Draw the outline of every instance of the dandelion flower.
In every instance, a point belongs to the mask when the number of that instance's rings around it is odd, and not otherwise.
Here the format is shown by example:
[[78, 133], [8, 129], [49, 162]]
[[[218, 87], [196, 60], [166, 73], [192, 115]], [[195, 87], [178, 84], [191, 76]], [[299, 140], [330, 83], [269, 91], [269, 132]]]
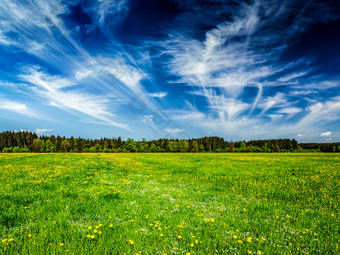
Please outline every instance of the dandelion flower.
[[63, 246], [64, 244], [65, 243], [60, 243], [60, 246]]
[[183, 237], [180, 235], [179, 234], [178, 239], [181, 239]]
[[130, 240], [129, 241], [130, 244], [134, 244], [134, 241]]
[[194, 247], [194, 244], [192, 243], [189, 245], [192, 247]]
[[108, 226], [112, 228], [113, 226], [113, 224], [111, 224]]
[[244, 242], [241, 240], [236, 241], [241, 244]]

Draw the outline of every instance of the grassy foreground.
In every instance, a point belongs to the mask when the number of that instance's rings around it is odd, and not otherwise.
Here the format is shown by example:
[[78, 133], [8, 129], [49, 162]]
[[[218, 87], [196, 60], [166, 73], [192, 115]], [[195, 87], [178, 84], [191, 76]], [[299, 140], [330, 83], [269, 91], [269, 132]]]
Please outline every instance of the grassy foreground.
[[125, 154], [0, 154], [0, 254], [276, 254], [339, 254], [339, 188], [340, 154], [131, 154]]

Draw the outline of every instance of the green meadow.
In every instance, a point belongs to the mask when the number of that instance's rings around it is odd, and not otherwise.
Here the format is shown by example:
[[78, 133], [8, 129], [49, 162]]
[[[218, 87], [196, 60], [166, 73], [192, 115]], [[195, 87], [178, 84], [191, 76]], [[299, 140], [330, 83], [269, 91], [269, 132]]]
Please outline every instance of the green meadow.
[[246, 154], [229, 153], [183, 154], [132, 154], [35, 154], [0, 154], [0, 254], [204, 254], [339, 254], [339, 194], [340, 154]]

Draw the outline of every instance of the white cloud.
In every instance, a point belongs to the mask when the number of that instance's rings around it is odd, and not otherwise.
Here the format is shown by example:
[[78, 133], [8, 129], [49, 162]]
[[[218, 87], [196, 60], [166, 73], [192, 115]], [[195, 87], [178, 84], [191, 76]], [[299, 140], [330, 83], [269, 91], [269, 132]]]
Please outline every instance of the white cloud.
[[174, 114], [171, 117], [172, 120], [190, 121], [196, 120], [195, 121], [199, 120], [203, 120], [205, 118], [205, 114], [201, 112], [196, 111], [192, 111], [188, 110], [189, 111], [183, 110], [176, 110]]
[[287, 118], [291, 118], [292, 117], [298, 113], [302, 111], [302, 109], [297, 107], [288, 107], [286, 108], [282, 108], [277, 111], [277, 113], [282, 113], [287, 115]]
[[73, 80], [57, 77], [59, 76], [52, 76], [40, 70], [36, 67], [26, 67], [24, 72], [18, 76], [24, 81], [32, 85], [30, 88], [34, 93], [37, 96], [42, 100], [55, 107], [62, 109], [84, 114], [90, 116], [107, 124], [126, 129], [128, 125], [111, 120], [114, 114], [108, 110], [108, 99], [104, 97], [82, 92], [78, 90], [70, 90], [73, 86], [77, 85]]
[[128, 1], [126, 0], [98, 0], [95, 7], [98, 18], [98, 22], [101, 24], [105, 23], [106, 20], [108, 16], [112, 16], [114, 19], [110, 22], [114, 22], [117, 21], [119, 16], [122, 17], [126, 15], [129, 9], [128, 6]]
[[157, 92], [153, 93], [149, 93], [148, 95], [155, 98], [162, 98], [168, 95], [168, 93], [164, 92]]
[[274, 96], [270, 96], [263, 99], [258, 105], [259, 108], [262, 109], [261, 113], [258, 115], [262, 115], [263, 114], [273, 107], [287, 107], [287, 101], [284, 94], [280, 93], [278, 93]]
[[321, 133], [320, 136], [331, 136], [332, 134], [333, 133], [329, 131], [327, 132]]
[[0, 32], [0, 46], [1, 44], [7, 46], [13, 44], [12, 40], [11, 40], [6, 36], [5, 36], [3, 31], [1, 29]]
[[46, 129], [36, 129], [35, 132], [37, 135], [41, 135], [45, 133], [49, 133], [53, 131], [52, 130]]
[[309, 72], [307, 71], [302, 71], [304, 72], [299, 72], [288, 74], [290, 75], [283, 76], [276, 81], [280, 82], [287, 82], [302, 76], [306, 75]]
[[25, 104], [1, 98], [0, 99], [0, 109], [6, 110], [18, 113], [24, 115], [33, 117], [37, 117], [37, 114], [32, 110]]
[[185, 131], [185, 130], [177, 128], [174, 128], [170, 129], [164, 129], [166, 132], [172, 135], [174, 135], [174, 136], [179, 134]]
[[74, 75], [76, 80], [81, 81], [86, 78], [89, 77], [95, 77], [97, 76], [94, 71], [95, 70], [84, 69], [82, 70], [76, 70], [75, 74]]
[[267, 116], [273, 120], [277, 120], [282, 118], [285, 116], [282, 114], [268, 114], [265, 116]]
[[141, 79], [145, 76], [143, 72], [125, 63], [126, 62], [122, 59], [115, 58], [108, 58], [100, 57], [95, 60], [97, 61], [96, 65], [99, 64], [99, 65], [96, 69], [100, 71], [107, 73], [105, 74], [110, 74], [127, 86], [129, 89], [136, 93], [140, 93], [142, 90], [140, 83]]

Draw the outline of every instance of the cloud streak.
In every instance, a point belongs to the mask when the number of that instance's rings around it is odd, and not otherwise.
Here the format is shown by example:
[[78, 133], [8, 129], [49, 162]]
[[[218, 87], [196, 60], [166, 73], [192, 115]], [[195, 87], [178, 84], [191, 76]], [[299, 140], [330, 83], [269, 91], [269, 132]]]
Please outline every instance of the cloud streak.
[[121, 128], [127, 128], [126, 125], [113, 121], [114, 114], [109, 112], [106, 105], [109, 101], [104, 97], [91, 95], [75, 90], [68, 90], [77, 84], [73, 81], [68, 79], [49, 75], [38, 68], [26, 67], [24, 73], [19, 75], [21, 79], [31, 85], [29, 88], [33, 93], [43, 101], [47, 101], [47, 104], [61, 109], [84, 114], [86, 115], [102, 121], [107, 124]]
[[25, 104], [21, 103], [6, 99], [4, 99], [0, 97], [0, 109], [5, 110], [11, 111], [22, 115], [33, 117], [37, 117], [37, 114]]

